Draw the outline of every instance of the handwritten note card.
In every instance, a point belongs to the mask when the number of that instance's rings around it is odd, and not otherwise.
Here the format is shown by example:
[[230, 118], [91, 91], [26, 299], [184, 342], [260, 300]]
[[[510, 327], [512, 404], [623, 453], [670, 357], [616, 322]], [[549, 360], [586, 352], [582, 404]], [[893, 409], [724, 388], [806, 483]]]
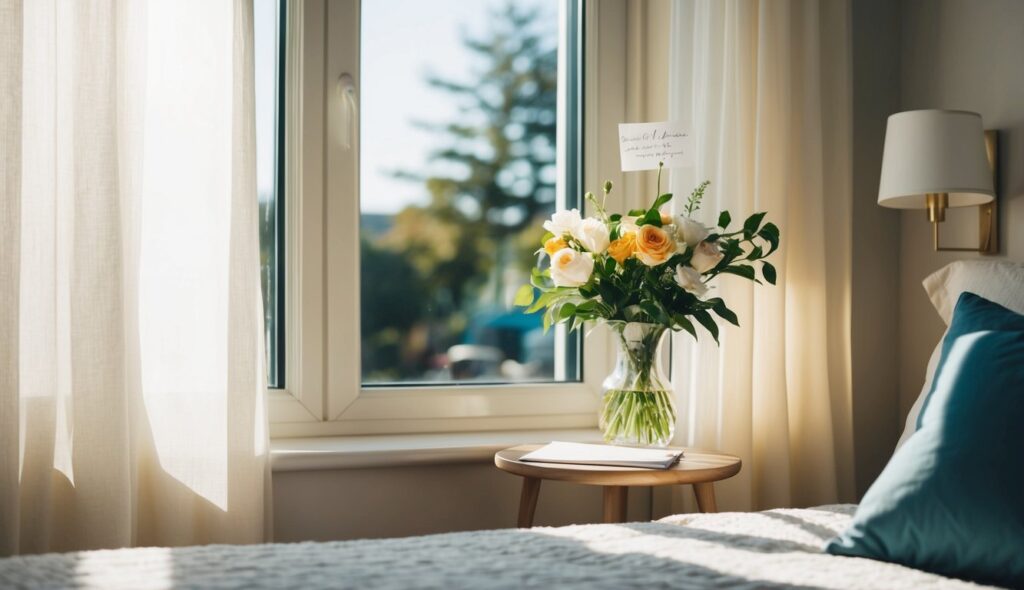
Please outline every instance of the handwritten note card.
[[670, 122], [659, 122], [655, 123], [619, 124], [621, 171], [632, 171], [658, 169], [658, 162], [664, 162], [665, 168], [675, 168], [693, 165], [692, 150], [692, 139], [681, 124]]

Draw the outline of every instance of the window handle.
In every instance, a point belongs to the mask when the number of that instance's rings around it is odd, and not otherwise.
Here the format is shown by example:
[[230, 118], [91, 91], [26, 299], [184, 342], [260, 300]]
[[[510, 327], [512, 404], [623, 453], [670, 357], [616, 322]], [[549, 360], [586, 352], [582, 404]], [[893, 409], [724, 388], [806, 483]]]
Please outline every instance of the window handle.
[[336, 140], [341, 148], [348, 150], [353, 148], [357, 115], [356, 95], [354, 78], [349, 73], [344, 73], [339, 76], [336, 85], [336, 93], [341, 115], [339, 120], [339, 124], [336, 130]]

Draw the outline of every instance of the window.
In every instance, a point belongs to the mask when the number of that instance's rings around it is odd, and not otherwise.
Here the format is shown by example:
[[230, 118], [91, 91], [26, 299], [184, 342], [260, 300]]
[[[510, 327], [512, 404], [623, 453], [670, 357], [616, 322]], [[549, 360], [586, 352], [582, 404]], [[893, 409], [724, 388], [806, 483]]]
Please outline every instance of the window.
[[254, 74], [257, 150], [257, 181], [259, 210], [260, 258], [267, 358], [267, 381], [270, 388], [284, 387], [284, 267], [283, 248], [284, 244], [283, 155], [283, 74], [282, 69], [284, 0], [254, 0]]
[[578, 166], [558, 166], [560, 151], [578, 150], [579, 141], [570, 123], [579, 102], [569, 76], [559, 76], [559, 46], [569, 42], [558, 23], [561, 0], [430, 0], [374, 0], [361, 5], [359, 144], [361, 373], [363, 385], [554, 381], [573, 381], [578, 379], [578, 337], [559, 330], [543, 332], [540, 313], [528, 315], [510, 305], [516, 289], [527, 281], [543, 231], [540, 224], [559, 206], [578, 207]]
[[[609, 350], [602, 336], [569, 335], [559, 328], [544, 335], [538, 320], [508, 306], [535, 259], [541, 221], [557, 208], [580, 207], [583, 164], [616, 159], [615, 123], [622, 120], [621, 100], [588, 90], [587, 113], [583, 113], [583, 29], [595, 26], [598, 3], [591, 0], [307, 0], [303, 2], [256, 1], [256, 52], [262, 232], [271, 383], [279, 387], [269, 392], [272, 436], [518, 429], [593, 426]], [[616, 68], [602, 73], [602, 84], [624, 88], [622, 42], [603, 48], [587, 39], [588, 59], [607, 54]], [[625, 30], [624, 4], [607, 9], [607, 28]], [[607, 123], [583, 145], [584, 117], [589, 130], [599, 118]]]

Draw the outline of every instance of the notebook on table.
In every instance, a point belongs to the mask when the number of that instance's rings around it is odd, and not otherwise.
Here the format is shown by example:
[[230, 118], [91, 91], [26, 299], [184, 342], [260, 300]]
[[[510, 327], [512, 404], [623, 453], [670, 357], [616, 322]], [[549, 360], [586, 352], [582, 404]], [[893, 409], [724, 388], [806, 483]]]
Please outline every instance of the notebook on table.
[[628, 447], [555, 441], [548, 444], [521, 457], [519, 461], [534, 462], [643, 468], [656, 469], [667, 469], [677, 462], [683, 454], [683, 450]]

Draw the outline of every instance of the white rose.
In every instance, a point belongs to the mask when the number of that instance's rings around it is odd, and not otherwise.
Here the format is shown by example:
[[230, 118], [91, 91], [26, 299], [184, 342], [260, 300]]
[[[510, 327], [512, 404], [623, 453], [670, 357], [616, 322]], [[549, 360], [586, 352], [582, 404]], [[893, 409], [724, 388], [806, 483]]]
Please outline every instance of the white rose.
[[699, 297], [703, 295], [707, 292], [708, 288], [701, 280], [701, 274], [689, 266], [681, 265], [676, 266], [675, 280], [678, 285], [685, 290]]
[[591, 254], [577, 251], [571, 248], [563, 248], [553, 255], [551, 261], [551, 277], [555, 285], [561, 287], [579, 287], [588, 281], [593, 271], [594, 261]]
[[697, 272], [702, 274], [714, 268], [724, 257], [717, 244], [710, 242], [701, 242], [695, 250], [691, 259], [690, 264]]
[[557, 237], [560, 237], [566, 234], [572, 234], [581, 222], [581, 217], [578, 209], [573, 209], [569, 210], [557, 211], [552, 215], [551, 219], [543, 223], [543, 228]]
[[608, 227], [600, 220], [593, 218], [588, 218], [581, 221], [576, 227], [572, 234], [583, 247], [590, 252], [597, 254], [603, 253], [608, 247], [610, 242]]
[[619, 235], [621, 236], [630, 233], [636, 233], [640, 230], [636, 224], [637, 216], [624, 216], [620, 219], [619, 230]]
[[675, 218], [676, 232], [677, 236], [690, 247], [694, 247], [709, 236], [710, 230], [700, 223], [686, 216], [680, 215]]

